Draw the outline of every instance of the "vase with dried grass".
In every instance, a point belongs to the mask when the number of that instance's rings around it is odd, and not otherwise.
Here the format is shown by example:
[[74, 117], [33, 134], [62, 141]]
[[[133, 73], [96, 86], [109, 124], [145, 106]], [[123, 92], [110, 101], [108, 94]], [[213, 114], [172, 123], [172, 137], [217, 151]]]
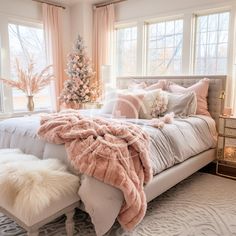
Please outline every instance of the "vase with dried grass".
[[34, 72], [35, 68], [35, 64], [31, 58], [27, 69], [23, 69], [20, 65], [18, 59], [16, 59], [16, 63], [17, 73], [18, 80], [11, 80], [0, 78], [0, 82], [1, 81], [5, 84], [10, 87], [15, 88], [24, 92], [27, 98], [27, 107], [28, 111], [33, 112], [34, 110], [34, 102], [33, 97], [39, 92], [47, 86], [48, 86], [53, 78], [53, 74], [50, 71], [52, 66], [51, 65], [46, 67], [40, 72]]

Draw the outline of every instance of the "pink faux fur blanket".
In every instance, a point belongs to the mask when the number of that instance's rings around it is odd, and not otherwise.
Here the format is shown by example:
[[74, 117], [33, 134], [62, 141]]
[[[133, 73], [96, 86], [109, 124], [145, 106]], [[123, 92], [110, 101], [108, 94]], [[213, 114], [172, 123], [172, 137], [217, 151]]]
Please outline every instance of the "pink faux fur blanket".
[[152, 179], [152, 169], [150, 165], [149, 152], [149, 136], [139, 127], [135, 125], [120, 122], [112, 120], [106, 120], [102, 118], [89, 118], [80, 116], [78, 112], [62, 113], [48, 115], [41, 118], [41, 125], [38, 132], [39, 136], [49, 142], [57, 144], [65, 144], [68, 156], [74, 168], [87, 175], [92, 176], [105, 183], [120, 189], [123, 193], [125, 201], [119, 214], [118, 219], [123, 228], [127, 230], [133, 229], [143, 218], [145, 214], [147, 205], [143, 185]]

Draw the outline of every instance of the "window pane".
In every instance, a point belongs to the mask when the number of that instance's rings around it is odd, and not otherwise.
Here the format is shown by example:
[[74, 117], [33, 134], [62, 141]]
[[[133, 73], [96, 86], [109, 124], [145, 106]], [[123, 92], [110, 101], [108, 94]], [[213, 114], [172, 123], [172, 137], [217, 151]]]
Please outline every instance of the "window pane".
[[229, 25], [229, 18], [230, 14], [227, 12], [225, 13], [221, 13], [219, 17], [219, 30], [224, 30], [228, 31]]
[[230, 14], [229, 12], [224, 12], [222, 13], [213, 14], [202, 16], [198, 16], [197, 19], [196, 46], [195, 44], [195, 74], [227, 74], [227, 67], [228, 45], [229, 18]]
[[[17, 79], [16, 60], [17, 58], [20, 65], [25, 71], [28, 67], [31, 58], [35, 63], [34, 68], [36, 73], [45, 68], [46, 64], [46, 60], [44, 39], [43, 30], [42, 28], [25, 26], [21, 25], [13, 24], [9, 24], [8, 27], [9, 35], [10, 53], [11, 75], [11, 79], [15, 80]], [[50, 90], [49, 86], [34, 96], [35, 109], [38, 110], [52, 107], [51, 106]], [[14, 110], [19, 111], [26, 110], [27, 102], [26, 95], [22, 92], [16, 89], [12, 89], [13, 93], [13, 102]]]
[[[136, 67], [137, 61], [137, 27], [128, 27], [126, 28], [121, 28], [116, 30], [116, 37], [117, 41], [116, 50], [116, 72], [117, 76], [120, 76], [135, 75], [137, 70], [137, 65]], [[151, 47], [156, 48], [156, 43], [157, 42], [153, 41]], [[152, 34], [154, 34], [155, 36], [156, 29], [152, 29]]]
[[[147, 63], [147, 75], [168, 74], [180, 74], [182, 71], [182, 56], [183, 34], [183, 19], [177, 20], [167, 21], [151, 24], [148, 25]], [[154, 34], [152, 29], [157, 29]], [[153, 47], [155, 41], [157, 47]]]
[[3, 112], [3, 100], [2, 102], [3, 98], [3, 92], [2, 83], [0, 83], [0, 113]]
[[[3, 91], [2, 82], [0, 82], [0, 113], [3, 112]], [[0, 78], [1, 76], [1, 57], [2, 59], [1, 53], [1, 49], [0, 52]], [[1, 39], [0, 41], [0, 49], [1, 47]]]

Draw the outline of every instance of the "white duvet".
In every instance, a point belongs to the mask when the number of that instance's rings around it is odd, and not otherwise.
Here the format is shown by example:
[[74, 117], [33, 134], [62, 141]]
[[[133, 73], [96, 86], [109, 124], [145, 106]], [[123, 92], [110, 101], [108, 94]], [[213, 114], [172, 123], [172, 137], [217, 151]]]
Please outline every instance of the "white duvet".
[[[150, 155], [153, 171], [155, 175], [170, 167], [183, 161], [191, 157], [216, 146], [216, 134], [215, 123], [212, 118], [204, 116], [195, 116], [184, 119], [175, 119], [173, 123], [165, 125], [163, 129], [157, 129], [147, 125], [147, 120], [138, 120], [138, 123], [151, 137]], [[20, 148], [23, 152], [32, 154], [42, 159], [53, 158], [59, 159], [66, 163], [73, 172], [69, 162], [68, 162], [65, 149], [63, 145], [50, 144], [45, 142], [37, 137], [37, 130], [39, 126], [40, 116], [31, 116], [27, 117], [10, 119], [0, 122], [0, 148]], [[113, 187], [105, 184], [93, 178], [86, 176], [81, 176], [81, 186], [79, 192], [80, 197], [84, 205], [85, 209], [90, 215], [98, 235], [102, 235], [108, 231], [113, 224], [118, 214], [123, 201], [123, 197], [121, 192]], [[99, 114], [99, 111], [94, 112], [82, 111], [87, 115]], [[128, 121], [137, 123], [134, 119]]]

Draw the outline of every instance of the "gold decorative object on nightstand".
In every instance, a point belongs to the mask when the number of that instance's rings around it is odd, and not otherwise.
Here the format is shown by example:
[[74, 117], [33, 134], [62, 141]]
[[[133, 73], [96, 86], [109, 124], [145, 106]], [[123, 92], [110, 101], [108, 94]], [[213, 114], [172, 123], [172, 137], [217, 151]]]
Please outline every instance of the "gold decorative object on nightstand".
[[219, 123], [219, 132], [217, 148], [217, 166], [216, 173], [220, 175], [236, 179], [236, 117], [228, 116], [220, 116]]

